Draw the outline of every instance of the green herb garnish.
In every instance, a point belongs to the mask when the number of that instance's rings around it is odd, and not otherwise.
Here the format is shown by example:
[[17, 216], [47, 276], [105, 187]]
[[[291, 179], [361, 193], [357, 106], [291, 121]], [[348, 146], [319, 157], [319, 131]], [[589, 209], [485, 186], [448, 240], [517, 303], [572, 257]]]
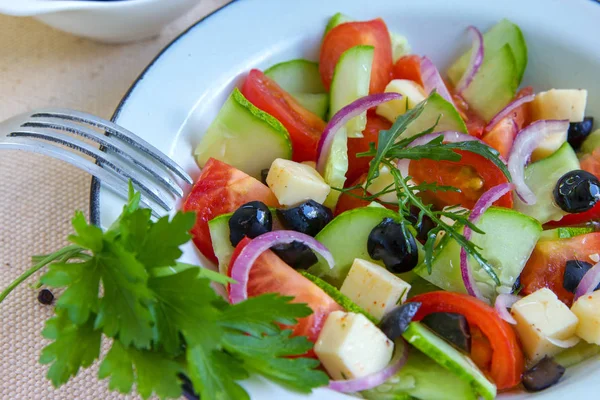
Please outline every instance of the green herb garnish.
[[290, 326], [313, 312], [307, 305], [291, 303], [292, 298], [271, 294], [254, 297], [232, 306], [216, 293], [211, 286], [211, 282], [226, 283], [232, 280], [218, 273], [176, 261], [182, 254], [179, 247], [190, 239], [188, 232], [196, 221], [193, 213], [179, 213], [170, 220], [166, 216], [155, 222], [151, 220], [150, 210], [139, 208], [140, 195], [130, 185], [130, 199], [118, 220], [106, 231], [87, 223], [82, 213], [77, 213], [72, 222], [76, 233], [68, 237], [72, 244], [50, 255], [36, 258], [36, 264], [0, 294], [0, 302], [21, 282], [46, 265], [49, 269], [40, 280], [47, 286], [66, 289], [56, 303], [55, 316], [48, 320], [42, 334], [53, 342], [43, 349], [39, 362], [50, 365], [48, 377], [56, 387], [65, 383], [82, 368], [88, 367], [99, 358], [102, 339], [112, 341], [111, 348], [100, 364], [99, 378], [108, 378], [110, 389], [129, 394], [134, 384], [145, 399], [154, 394], [161, 398], [179, 398], [182, 394], [181, 374], [187, 376], [202, 399], [244, 400], [250, 397], [237, 382], [257, 373], [299, 392], [307, 392], [328, 382], [327, 374], [317, 369], [319, 362], [314, 359], [300, 357], [314, 346], [305, 336], [291, 337], [291, 331], [281, 329], [280, 324]]

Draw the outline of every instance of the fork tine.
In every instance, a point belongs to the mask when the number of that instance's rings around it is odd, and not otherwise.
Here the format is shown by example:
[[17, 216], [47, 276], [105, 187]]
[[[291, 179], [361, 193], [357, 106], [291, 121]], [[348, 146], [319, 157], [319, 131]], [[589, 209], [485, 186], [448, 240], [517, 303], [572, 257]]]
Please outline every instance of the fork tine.
[[147, 159], [147, 163], [141, 162], [137, 159], [139, 157], [133, 157], [122, 149], [122, 143], [114, 138], [103, 134], [86, 126], [75, 124], [63, 119], [49, 118], [36, 118], [35, 122], [29, 121], [22, 124], [20, 128], [43, 128], [54, 129], [67, 132], [78, 135], [95, 142], [111, 150], [128, 161], [133, 163], [146, 171], [163, 184], [167, 188], [179, 197], [183, 197], [183, 191], [168, 175], [158, 168], [155, 160], [151, 160], [142, 155], [140, 157]]
[[[122, 196], [128, 198], [127, 180], [123, 176], [109, 170], [105, 169], [86, 159], [72, 152], [50, 143], [46, 143], [35, 139], [23, 137], [11, 137], [0, 143], [0, 149], [28, 151], [52, 157], [61, 160], [81, 169], [98, 178], [105, 184]], [[145, 190], [138, 186], [137, 189], [141, 191], [143, 195], [141, 201], [142, 205], [151, 210], [153, 216], [158, 218], [160, 215], [156, 206], [145, 198]]]
[[78, 139], [70, 137], [66, 137], [51, 130], [40, 128], [31, 131], [24, 130], [12, 132], [7, 139], [22, 137], [29, 137], [32, 141], [40, 144], [44, 141], [57, 143], [79, 151], [89, 156], [94, 158], [103, 165], [105, 165], [112, 169], [116, 174], [132, 180], [132, 182], [145, 191], [147, 196], [167, 210], [174, 208], [164, 200], [165, 194], [151, 182], [138, 172], [124, 165], [115, 157], [108, 153], [103, 152], [96, 148]]
[[47, 117], [64, 119], [77, 122], [84, 123], [103, 129], [116, 136], [122, 140], [146, 153], [166, 166], [185, 181], [190, 184], [194, 183], [190, 176], [177, 164], [153, 146], [144, 140], [128, 130], [113, 123], [90, 114], [72, 110], [58, 109], [48, 109], [38, 111], [31, 116], [32, 118]]

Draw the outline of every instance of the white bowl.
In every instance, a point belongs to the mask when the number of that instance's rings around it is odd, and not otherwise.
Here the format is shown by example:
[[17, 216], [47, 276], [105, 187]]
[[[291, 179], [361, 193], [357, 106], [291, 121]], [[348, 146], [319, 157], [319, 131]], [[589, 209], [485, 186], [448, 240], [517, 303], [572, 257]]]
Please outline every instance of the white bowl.
[[[271, 0], [239, 0], [221, 9], [191, 28], [165, 49], [140, 76], [117, 108], [113, 120], [143, 137], [158, 148], [168, 154], [195, 178], [200, 173], [191, 154], [233, 87], [241, 83], [244, 76], [252, 67], [264, 69], [275, 63], [299, 57], [317, 60], [319, 44], [328, 18], [339, 11], [360, 19], [383, 17], [391, 30], [407, 35], [415, 53], [428, 55], [443, 71], [453, 58], [470, 45], [465, 29], [471, 23], [484, 31], [503, 17], [511, 19], [522, 28], [529, 47], [529, 63], [523, 84], [533, 85], [536, 91], [552, 88], [588, 88], [589, 94], [586, 114], [600, 118], [600, 41], [600, 5], [590, 0], [514, 0], [492, 1], [470, 0], [382, 0], [367, 2], [360, 0], [311, 0], [293, 1]], [[500, 395], [499, 399], [536, 399], [553, 400], [598, 398], [600, 387], [600, 358], [596, 358], [569, 369], [559, 384], [545, 391], [534, 394], [513, 392]], [[353, 398], [320, 388], [310, 396], [287, 392], [279, 386], [257, 379], [243, 383], [254, 399], [268, 400], [289, 399], [332, 400]], [[90, 209], [92, 222], [107, 228], [121, 212], [123, 200], [93, 180]], [[210, 266], [209, 262], [190, 244], [184, 248], [183, 261]]]
[[124, 43], [144, 39], [159, 34], [164, 26], [180, 16], [193, 7], [198, 4], [199, 0], [134, 0], [112, 1], [76, 1], [32, 0], [0, 0], [0, 13], [15, 16], [31, 16], [57, 29], [79, 36], [99, 41], [111, 43]]

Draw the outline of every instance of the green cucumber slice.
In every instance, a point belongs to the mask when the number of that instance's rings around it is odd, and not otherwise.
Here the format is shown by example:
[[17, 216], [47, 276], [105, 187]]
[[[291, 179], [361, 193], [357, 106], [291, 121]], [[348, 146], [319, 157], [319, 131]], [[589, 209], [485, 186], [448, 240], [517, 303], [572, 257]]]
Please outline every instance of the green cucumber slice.
[[331, 17], [326, 26], [324, 35], [326, 35], [330, 30], [339, 25], [343, 23], [355, 21], [352, 18], [340, 12], [339, 12], [335, 14], [335, 15]]
[[[514, 57], [515, 62], [517, 85], [520, 84], [523, 75], [527, 65], [528, 58], [527, 51], [527, 46], [522, 31], [517, 25], [506, 19], [503, 19], [495, 25], [487, 32], [483, 35], [484, 41], [484, 63], [494, 58], [497, 53], [506, 45], [508, 45]], [[455, 61], [455, 63], [448, 69], [447, 73], [450, 80], [455, 86], [463, 75], [469, 62], [471, 54], [471, 50], [469, 50]]]
[[258, 179], [261, 175], [261, 170], [268, 168], [276, 158], [290, 159], [292, 155], [292, 147], [290, 138], [286, 129], [277, 119], [257, 108], [246, 99], [237, 87], [228, 98], [216, 117], [209, 127], [194, 153], [197, 162], [201, 168], [211, 157], [224, 162]]
[[472, 361], [471, 359], [461, 353], [425, 326], [418, 322], [411, 322], [408, 327], [403, 336], [408, 342], [424, 353], [443, 367], [457, 375], [461, 379], [467, 382], [486, 400], [493, 400], [497, 392], [496, 386], [488, 380]]
[[[340, 109], [356, 100], [369, 94], [369, 88], [374, 52], [374, 46], [355, 46], [345, 51], [340, 57], [335, 68], [330, 90], [330, 118]], [[352, 119], [346, 124], [347, 136], [351, 138], [354, 137], [362, 137], [362, 132], [366, 126], [366, 111], [360, 115]]]
[[[486, 211], [476, 225], [486, 234], [473, 233], [472, 242], [481, 248], [480, 252], [492, 265], [501, 283], [498, 288], [488, 274], [471, 257], [469, 263], [478, 286], [484, 296], [493, 301], [498, 293], [510, 293], [518, 276], [520, 275], [536, 244], [542, 231], [540, 223], [532, 218], [510, 209], [492, 207]], [[449, 239], [445, 245], [435, 253], [430, 275], [425, 264], [418, 265], [413, 271], [426, 280], [445, 290], [462, 293], [466, 293], [460, 269], [460, 252], [461, 248], [455, 240]]]
[[485, 120], [489, 121], [514, 98], [519, 83], [515, 57], [510, 47], [507, 43], [488, 62], [484, 62], [468, 87], [462, 93], [463, 97], [472, 108]]
[[412, 50], [407, 38], [403, 35], [394, 32], [390, 32], [390, 36], [392, 47], [392, 58], [394, 63], [403, 56], [410, 54]]
[[434, 131], [436, 132], [451, 131], [457, 131], [463, 133], [468, 133], [467, 128], [462, 118], [454, 106], [437, 93], [430, 95], [420, 116], [408, 126], [406, 130], [401, 136], [402, 139], [411, 137], [430, 128], [435, 124], [439, 116], [439, 121]]
[[580, 149], [582, 154], [591, 154], [596, 148], [600, 147], [600, 129], [597, 129], [597, 130], [591, 133], [585, 140], [582, 144], [581, 148]]
[[594, 344], [588, 343], [582, 340], [575, 346], [565, 350], [555, 356], [554, 357], [555, 361], [561, 365], [566, 368], [570, 367], [586, 360], [600, 353], [600, 346]]
[[525, 204], [518, 196], [514, 195], [514, 209], [536, 219], [543, 224], [549, 221], [556, 220], [560, 220], [566, 213], [554, 203], [553, 191], [558, 180], [566, 173], [580, 168], [579, 160], [571, 146], [566, 142], [553, 154], [548, 157], [533, 163], [525, 168], [525, 182], [535, 195], [537, 200], [535, 204], [529, 205]]
[[320, 75], [318, 63], [303, 59], [296, 59], [279, 63], [272, 66], [265, 71], [264, 74], [275, 81], [281, 88], [290, 93], [326, 93]]
[[329, 102], [329, 95], [325, 93], [291, 93], [292, 96], [306, 109], [310, 111], [324, 120], [327, 119], [328, 114]]
[[[347, 137], [345, 128], [341, 128], [335, 135], [328, 158], [326, 162], [323, 174], [323, 178], [328, 185], [333, 188], [342, 188], [346, 180], [346, 174], [348, 170], [348, 158]], [[334, 209], [341, 194], [340, 191], [332, 189], [329, 193], [323, 204], [331, 209]]]
[[561, 227], [555, 229], [547, 230], [543, 231], [541, 235], [539, 240], [551, 240], [566, 239], [585, 234], [594, 232], [594, 229], [590, 227]]

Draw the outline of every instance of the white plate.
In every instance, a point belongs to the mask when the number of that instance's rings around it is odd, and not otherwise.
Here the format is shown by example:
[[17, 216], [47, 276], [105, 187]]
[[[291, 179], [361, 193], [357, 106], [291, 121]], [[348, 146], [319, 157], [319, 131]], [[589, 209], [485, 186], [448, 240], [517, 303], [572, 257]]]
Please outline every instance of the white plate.
[[[514, 0], [492, 1], [470, 0], [383, 0], [366, 2], [359, 0], [303, 0], [297, 1], [265, 0], [245, 0], [232, 3], [192, 27], [163, 51], [134, 84], [116, 111], [114, 121], [135, 132], [169, 155], [196, 177], [199, 171], [192, 157], [193, 150], [234, 85], [239, 84], [248, 70], [254, 67], [263, 69], [277, 62], [300, 57], [316, 60], [324, 27], [329, 17], [339, 11], [360, 19], [383, 17], [391, 30], [407, 35], [415, 53], [427, 55], [442, 69], [470, 44], [464, 29], [472, 23], [483, 31], [502, 18], [509, 18], [522, 28], [529, 48], [529, 62], [524, 82], [538, 90], [557, 88], [585, 88], [589, 90], [587, 114], [600, 117], [600, 5], [590, 0]], [[568, 397], [580, 399], [595, 398], [600, 387], [600, 379], [594, 377], [600, 370], [600, 359], [590, 361], [569, 370], [565, 378], [554, 388], [534, 395], [518, 394], [503, 394], [500, 399], [542, 398], [546, 400], [563, 400]], [[121, 211], [122, 200], [96, 182], [92, 184], [91, 213], [93, 222], [107, 228]], [[311, 397], [293, 394], [265, 381], [254, 380], [246, 385], [254, 399], [345, 399], [349, 397], [323, 389], [317, 390]], [[209, 264], [190, 244], [184, 251], [185, 262]]]

